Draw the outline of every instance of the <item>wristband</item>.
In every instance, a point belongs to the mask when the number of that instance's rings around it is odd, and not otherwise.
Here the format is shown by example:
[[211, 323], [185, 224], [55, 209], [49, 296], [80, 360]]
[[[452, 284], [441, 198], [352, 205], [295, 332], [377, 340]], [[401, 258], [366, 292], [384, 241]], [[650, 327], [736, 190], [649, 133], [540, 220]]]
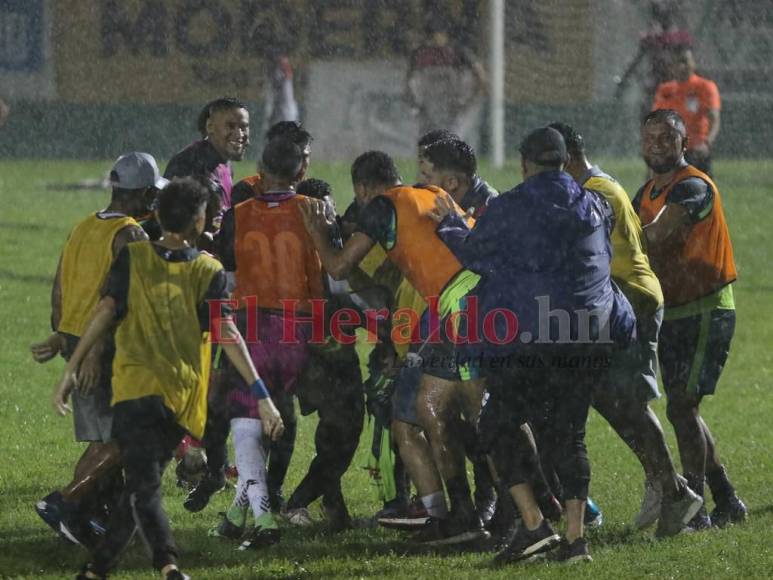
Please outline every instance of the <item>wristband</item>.
[[250, 391], [258, 400], [269, 398], [270, 396], [269, 392], [264, 383], [259, 377], [250, 387]]

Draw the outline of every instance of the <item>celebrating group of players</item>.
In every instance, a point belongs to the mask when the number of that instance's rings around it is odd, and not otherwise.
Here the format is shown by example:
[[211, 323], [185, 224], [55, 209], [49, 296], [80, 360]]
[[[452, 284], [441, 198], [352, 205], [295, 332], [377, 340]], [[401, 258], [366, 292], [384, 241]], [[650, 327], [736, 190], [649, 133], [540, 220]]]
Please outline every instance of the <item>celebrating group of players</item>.
[[[110, 174], [111, 204], [77, 224], [64, 245], [52, 295], [52, 335], [31, 349], [38, 363], [61, 354], [68, 362], [52, 401], [60, 414], [73, 410], [76, 440], [89, 442], [70, 483], [37, 503], [38, 514], [60, 534], [87, 547], [93, 556], [77, 578], [106, 578], [138, 527], [163, 578], [185, 579], [160, 496], [161, 475], [185, 436], [178, 474], [184, 480], [189, 457], [206, 457], [206, 467], [183, 504], [190, 511], [201, 511], [225, 483], [230, 432], [238, 481], [233, 502], [209, 534], [239, 542], [240, 549], [262, 548], [280, 541], [279, 522], [309, 524], [308, 505], [320, 497], [327, 522], [334, 531], [352, 526], [340, 484], [359, 444], [366, 407], [372, 417], [374, 464], [381, 468], [385, 504], [376, 519], [384, 526], [416, 531], [411, 541], [431, 546], [501, 539], [495, 561], [504, 564], [542, 556], [564, 562], [591, 560], [583, 527], [602, 518], [589, 496], [590, 468], [584, 441], [588, 410], [593, 405], [637, 456], [647, 477], [637, 528], [657, 524], [658, 537], [745, 520], [746, 509], [730, 482], [699, 408], [702, 397], [713, 393], [728, 354], [735, 323], [733, 289], [736, 273], [720, 192], [710, 177], [684, 162], [687, 139], [683, 120], [672, 110], [654, 110], [642, 123], [642, 155], [653, 174], [631, 202], [620, 184], [588, 160], [581, 134], [562, 122], [531, 131], [520, 145], [522, 183], [499, 195], [479, 177], [473, 148], [446, 130], [428, 132], [418, 143], [418, 185], [405, 185], [392, 158], [380, 151], [363, 152], [350, 166], [354, 200], [339, 216], [327, 182], [307, 178], [313, 137], [296, 122], [280, 122], [269, 129], [256, 174], [233, 185], [230, 162], [243, 159], [249, 140], [249, 113], [240, 101], [225, 97], [207, 104], [199, 121], [202, 137], [172, 158], [163, 178], [150, 154], [133, 152], [119, 157]], [[295, 398], [303, 414], [319, 413], [315, 456], [300, 484], [286, 501], [281, 494], [296, 437]], [[647, 403], [658, 395], [658, 363], [684, 472], [677, 474], [659, 422]], [[356, 341], [370, 342], [369, 379], [363, 385]], [[716, 505], [710, 515], [703, 497], [707, 482]], [[466, 473], [467, 458], [474, 467], [474, 493]], [[566, 519], [562, 536], [552, 526]]]

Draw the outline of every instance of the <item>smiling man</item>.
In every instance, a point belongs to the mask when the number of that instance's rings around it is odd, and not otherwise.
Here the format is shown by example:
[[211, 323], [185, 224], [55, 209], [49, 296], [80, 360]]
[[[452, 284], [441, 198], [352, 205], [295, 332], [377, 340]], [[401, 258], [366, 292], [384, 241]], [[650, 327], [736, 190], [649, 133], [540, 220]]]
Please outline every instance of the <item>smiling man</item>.
[[732, 247], [719, 190], [709, 176], [684, 160], [688, 142], [686, 125], [679, 113], [670, 109], [658, 109], [649, 114], [642, 123], [641, 150], [644, 159], [654, 176], [641, 187], [633, 202], [641, 221], [650, 263], [661, 284], [665, 306], [658, 347], [658, 355], [663, 383], [667, 396], [667, 415], [675, 431], [685, 478], [693, 491], [703, 496], [705, 481], [710, 487], [716, 506], [709, 519], [704, 507], [693, 519], [690, 527], [697, 529], [745, 520], [747, 508], [736, 494], [717, 452], [714, 439], [700, 412], [700, 404], [704, 396], [713, 394], [727, 358], [735, 327], [735, 309], [733, 286], [737, 276]]
[[231, 162], [243, 160], [249, 140], [249, 114], [244, 103], [233, 97], [223, 97], [210, 102], [208, 106], [209, 114], [204, 127], [206, 137], [189, 145], [171, 158], [164, 174], [167, 179], [190, 176], [198, 177], [202, 176], [210, 178], [220, 187], [223, 211], [231, 207], [231, 193], [233, 186]]

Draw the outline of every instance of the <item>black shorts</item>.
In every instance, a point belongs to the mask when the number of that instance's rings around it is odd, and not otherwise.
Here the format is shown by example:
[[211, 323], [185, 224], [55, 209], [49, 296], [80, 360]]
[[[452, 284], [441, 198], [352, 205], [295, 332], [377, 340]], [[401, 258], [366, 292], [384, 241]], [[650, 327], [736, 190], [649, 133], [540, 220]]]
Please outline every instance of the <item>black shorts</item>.
[[729, 353], [730, 346], [734, 332], [736, 317], [735, 310], [715, 309], [697, 315], [671, 320], [664, 320], [660, 332], [658, 353], [664, 387], [667, 395], [676, 392], [687, 392], [701, 396], [713, 394]]

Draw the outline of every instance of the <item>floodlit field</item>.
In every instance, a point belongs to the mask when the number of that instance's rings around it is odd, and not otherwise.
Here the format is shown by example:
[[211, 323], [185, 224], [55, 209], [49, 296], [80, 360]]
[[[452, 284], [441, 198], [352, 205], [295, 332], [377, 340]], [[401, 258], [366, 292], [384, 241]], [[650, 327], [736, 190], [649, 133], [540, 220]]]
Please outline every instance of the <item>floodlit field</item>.
[[[656, 542], [649, 532], [634, 532], [628, 525], [638, 510], [644, 480], [639, 464], [598, 415], [591, 414], [587, 439], [593, 470], [591, 494], [604, 511], [604, 526], [589, 534], [594, 563], [570, 568], [544, 564], [530, 564], [498, 570], [490, 566], [491, 554], [478, 552], [435, 553], [418, 550], [399, 534], [378, 529], [359, 529], [335, 536], [326, 536], [323, 524], [310, 529], [283, 528], [282, 544], [262, 552], [236, 552], [235, 545], [206, 537], [206, 531], [231, 501], [231, 492], [220, 493], [203, 513], [191, 514], [182, 509], [183, 492], [175, 487], [171, 469], [164, 480], [165, 505], [181, 549], [181, 567], [195, 578], [331, 578], [346, 577], [467, 578], [646, 577], [665, 578], [770, 577], [773, 573], [773, 436], [771, 432], [773, 365], [773, 276], [769, 269], [773, 255], [772, 200], [773, 163], [758, 161], [718, 161], [716, 173], [732, 235], [739, 272], [737, 288], [738, 323], [730, 359], [716, 396], [704, 402], [704, 414], [718, 441], [720, 451], [739, 493], [751, 509], [749, 524]], [[0, 166], [0, 385], [0, 578], [72, 578], [87, 556], [81, 549], [61, 542], [33, 511], [35, 501], [68, 482], [82, 447], [74, 443], [70, 420], [55, 416], [49, 401], [53, 386], [63, 367], [61, 359], [42, 366], [33, 363], [27, 346], [49, 332], [50, 288], [60, 249], [72, 225], [87, 213], [105, 206], [109, 192], [56, 190], [48, 185], [98, 177], [108, 170], [111, 162], [1, 161]], [[353, 517], [367, 519], [380, 507], [363, 466], [370, 441], [365, 437], [343, 485]], [[284, 491], [287, 497], [312, 458], [315, 418], [300, 418], [298, 443]], [[331, 181], [342, 212], [351, 197], [347, 165], [312, 164], [311, 175]], [[151, 578], [150, 563], [138, 541], [125, 554], [116, 578]], [[641, 162], [630, 160], [602, 164], [634, 194], [645, 174]], [[481, 174], [499, 189], [509, 189], [521, 179], [514, 162], [501, 172], [482, 169]], [[245, 162], [236, 168], [239, 177], [250, 173], [254, 164]], [[413, 180], [414, 166], [405, 165], [405, 180]], [[664, 401], [654, 404], [665, 425]], [[667, 427], [672, 450], [676, 450], [671, 428]]]

